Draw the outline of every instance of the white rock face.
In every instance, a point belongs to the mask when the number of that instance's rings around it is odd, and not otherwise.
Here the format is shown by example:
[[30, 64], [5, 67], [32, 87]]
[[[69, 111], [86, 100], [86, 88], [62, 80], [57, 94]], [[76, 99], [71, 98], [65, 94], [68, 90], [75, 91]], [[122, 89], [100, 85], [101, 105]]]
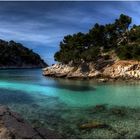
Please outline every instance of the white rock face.
[[116, 62], [112, 65], [106, 68], [105, 69], [103, 73], [103, 75], [109, 76], [109, 77], [113, 78], [122, 77], [129, 78], [133, 78], [140, 79], [140, 62], [138, 61], [118, 61]]
[[60, 64], [56, 64], [50, 67], [48, 67], [43, 70], [43, 74], [46, 76], [62, 77], [73, 78], [84, 78], [82, 77], [91, 78], [100, 77], [117, 78], [131, 78], [140, 79], [140, 61], [116, 61], [113, 63], [102, 62], [97, 64], [91, 62], [83, 65], [84, 64], [78, 65], [80, 66], [75, 66]]

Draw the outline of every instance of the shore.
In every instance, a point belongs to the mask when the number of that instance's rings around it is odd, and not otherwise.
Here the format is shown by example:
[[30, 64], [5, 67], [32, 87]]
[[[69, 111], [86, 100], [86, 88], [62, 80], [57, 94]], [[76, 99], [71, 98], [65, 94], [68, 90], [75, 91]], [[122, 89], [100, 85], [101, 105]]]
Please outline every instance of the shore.
[[33, 127], [17, 113], [10, 110], [8, 107], [4, 106], [0, 106], [0, 139], [43, 139], [43, 138], [47, 139], [56, 138], [60, 138], [60, 135], [57, 134], [51, 130], [50, 130], [46, 128], [35, 128]]
[[109, 60], [111, 61], [100, 61], [96, 63], [91, 62], [89, 63], [83, 63], [77, 66], [68, 64], [55, 64], [49, 67], [44, 68], [43, 70], [43, 74], [44, 76], [55, 77], [63, 78], [76, 79], [93, 79], [101, 81], [101, 82], [119, 80], [117, 79], [126, 80], [139, 80], [140, 78], [140, 61], [132, 61], [134, 60], [128, 61], [123, 61], [121, 60], [117, 61], [113, 61]]

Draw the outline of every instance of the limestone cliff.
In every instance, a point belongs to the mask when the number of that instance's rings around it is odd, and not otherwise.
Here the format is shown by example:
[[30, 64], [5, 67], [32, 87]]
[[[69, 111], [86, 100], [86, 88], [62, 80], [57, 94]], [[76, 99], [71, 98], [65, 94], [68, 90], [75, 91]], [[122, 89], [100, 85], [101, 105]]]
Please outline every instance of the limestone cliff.
[[91, 63], [83, 63], [77, 66], [68, 64], [69, 65], [60, 64], [56, 64], [52, 66], [48, 67], [44, 69], [43, 70], [43, 75], [48, 76], [58, 77], [75, 78], [110, 78], [115, 79], [119, 78], [132, 79], [140, 79], [140, 61], [121, 61], [123, 60], [114, 61], [110, 60], [106, 61], [99, 60], [99, 61], [95, 63], [89, 62]]

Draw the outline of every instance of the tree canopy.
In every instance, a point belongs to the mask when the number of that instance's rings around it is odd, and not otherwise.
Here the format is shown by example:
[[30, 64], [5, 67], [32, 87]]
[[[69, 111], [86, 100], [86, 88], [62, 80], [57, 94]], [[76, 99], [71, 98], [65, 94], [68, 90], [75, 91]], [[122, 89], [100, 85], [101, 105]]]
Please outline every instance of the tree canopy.
[[108, 52], [113, 50], [120, 59], [135, 59], [140, 60], [140, 44], [139, 46], [140, 40], [140, 26], [133, 25], [131, 28], [130, 26], [132, 22], [132, 18], [126, 15], [122, 14], [121, 14], [118, 19], [117, 19], [112, 23], [107, 24], [105, 25], [101, 25], [97, 23], [90, 29], [88, 33], [82, 33], [80, 32], [72, 35], [68, 35], [64, 37], [63, 41], [60, 42], [60, 49], [59, 51], [55, 53], [54, 57], [56, 61], [64, 63], [68, 63], [71, 61], [75, 63], [79, 63], [82, 61], [95, 61], [101, 57], [102, 57], [105, 52]]
[[27, 48], [22, 45], [22, 44], [14, 42], [15, 41], [9, 41], [9, 42], [2, 40], [0, 40], [0, 67], [27, 67], [25, 66], [32, 67], [32, 66], [39, 67], [43, 67], [48, 65], [41, 59], [41, 58], [38, 54], [33, 52], [33, 50]]

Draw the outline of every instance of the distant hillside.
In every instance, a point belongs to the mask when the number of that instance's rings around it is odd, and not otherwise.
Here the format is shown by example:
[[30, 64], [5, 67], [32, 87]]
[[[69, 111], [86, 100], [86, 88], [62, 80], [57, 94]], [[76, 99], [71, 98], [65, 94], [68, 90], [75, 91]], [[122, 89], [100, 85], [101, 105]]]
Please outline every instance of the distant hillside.
[[47, 66], [47, 65], [41, 58], [38, 54], [27, 48], [22, 45], [22, 44], [14, 42], [15, 41], [9, 41], [9, 42], [2, 40], [0, 40], [0, 68], [39, 68]]

